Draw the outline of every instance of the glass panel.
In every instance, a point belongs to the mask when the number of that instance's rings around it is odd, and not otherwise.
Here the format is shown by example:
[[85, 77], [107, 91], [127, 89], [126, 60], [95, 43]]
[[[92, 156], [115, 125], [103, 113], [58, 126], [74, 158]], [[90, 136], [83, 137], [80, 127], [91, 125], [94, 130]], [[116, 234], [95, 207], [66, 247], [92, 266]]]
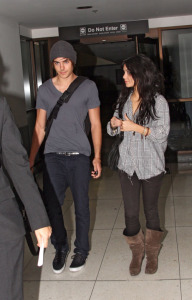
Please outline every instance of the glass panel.
[[35, 105], [34, 86], [33, 84], [32, 67], [31, 59], [30, 46], [30, 41], [28, 40], [21, 40], [21, 44], [22, 62], [23, 71], [24, 85], [24, 91], [25, 95], [26, 107], [27, 110], [33, 108]]
[[35, 62], [36, 73], [37, 87], [39, 87], [44, 81], [48, 80], [50, 75], [49, 72], [49, 66], [48, 45], [48, 41], [46, 40], [44, 41], [42, 41], [34, 42], [34, 46]]
[[191, 121], [186, 109], [186, 103], [182, 102], [170, 102], [172, 103], [169, 103], [171, 122], [171, 129], [169, 137], [169, 145], [170, 147], [173, 151], [186, 150], [192, 149], [192, 140], [191, 136], [192, 132], [191, 127]]
[[185, 98], [192, 97], [192, 67], [191, 69], [192, 63], [192, 27], [187, 29], [166, 30], [162, 32], [163, 63], [164, 72], [166, 83], [166, 94], [167, 98]]
[[[22, 67], [23, 65], [24, 88], [25, 97], [27, 114], [29, 139], [31, 141], [33, 131], [36, 117], [36, 112], [35, 107], [36, 101], [35, 96], [36, 92], [35, 90], [36, 86], [39, 87], [39, 85], [49, 78], [49, 69], [48, 46], [48, 42], [46, 41], [33, 42], [32, 40], [26, 40], [23, 36], [21, 39]], [[32, 60], [36, 64], [32, 66]], [[36, 76], [33, 72], [33, 69], [35, 73], [36, 71]]]
[[163, 61], [164, 75], [165, 77], [166, 99], [174, 99], [169, 102], [171, 121], [171, 129], [168, 142], [168, 148], [172, 153], [176, 152], [176, 161], [188, 162], [192, 159], [191, 154], [186, 155], [185, 151], [192, 150], [192, 129], [191, 125], [192, 121], [192, 102], [188, 99], [184, 102], [180, 102], [175, 99], [177, 99], [192, 98], [192, 28], [188, 28], [186, 29], [165, 30], [162, 33]]
[[158, 39], [146, 38], [142, 38], [138, 37], [138, 45], [139, 53], [145, 54], [147, 56], [159, 67], [159, 52], [158, 43]]

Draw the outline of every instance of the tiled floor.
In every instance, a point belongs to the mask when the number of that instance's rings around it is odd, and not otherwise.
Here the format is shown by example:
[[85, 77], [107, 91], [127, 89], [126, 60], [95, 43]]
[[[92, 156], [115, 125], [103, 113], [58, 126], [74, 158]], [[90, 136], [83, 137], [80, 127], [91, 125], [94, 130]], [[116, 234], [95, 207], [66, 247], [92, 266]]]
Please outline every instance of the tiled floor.
[[[192, 299], [192, 172], [187, 164], [179, 165], [173, 164], [169, 166], [171, 173], [165, 176], [160, 195], [159, 204], [161, 223], [162, 228], [165, 230], [166, 236], [159, 257], [159, 268], [156, 274], [152, 275], [145, 275], [144, 271], [145, 263], [144, 259], [141, 273], [135, 277], [131, 277], [128, 270], [131, 257], [131, 253], [122, 235], [122, 231], [124, 227], [124, 216], [120, 186], [117, 174], [104, 167], [102, 178], [96, 181], [92, 180], [90, 186], [90, 199], [91, 221], [90, 238], [91, 250], [86, 265], [85, 269], [74, 274], [70, 272], [68, 268], [71, 261], [72, 252], [69, 254], [66, 268], [62, 274], [57, 275], [52, 272], [51, 265], [54, 254], [54, 250], [51, 244], [45, 254], [43, 269], [37, 267], [37, 258], [32, 258], [26, 246], [25, 257], [24, 284], [24, 290], [25, 300], [127, 300], [188, 300]], [[65, 221], [71, 243], [72, 250], [73, 248], [75, 223], [74, 220], [74, 208], [71, 195], [69, 190], [63, 209]], [[141, 214], [141, 223], [144, 228], [144, 219], [142, 211]]]

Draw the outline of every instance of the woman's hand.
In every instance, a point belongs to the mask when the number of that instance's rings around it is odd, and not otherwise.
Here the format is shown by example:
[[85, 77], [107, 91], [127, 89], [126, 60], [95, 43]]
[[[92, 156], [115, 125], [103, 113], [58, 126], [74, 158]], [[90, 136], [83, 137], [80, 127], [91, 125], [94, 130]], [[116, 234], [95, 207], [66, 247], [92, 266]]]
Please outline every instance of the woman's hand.
[[128, 118], [126, 114], [125, 113], [125, 117], [124, 122], [123, 120], [120, 128], [121, 131], [137, 131], [135, 130], [137, 125], [138, 124], [136, 124]]
[[121, 126], [122, 122], [122, 120], [121, 120], [116, 117], [112, 117], [110, 121], [111, 127], [112, 128], [116, 128]]

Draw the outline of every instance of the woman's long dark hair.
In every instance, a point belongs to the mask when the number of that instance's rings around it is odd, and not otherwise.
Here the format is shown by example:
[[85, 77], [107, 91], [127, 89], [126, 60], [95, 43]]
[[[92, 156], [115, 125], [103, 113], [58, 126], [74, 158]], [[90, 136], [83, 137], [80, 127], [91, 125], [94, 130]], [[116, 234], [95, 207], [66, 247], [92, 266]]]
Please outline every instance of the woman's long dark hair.
[[[138, 92], [141, 100], [139, 107], [139, 112], [137, 116], [136, 123], [141, 125], [145, 125], [149, 122], [150, 118], [154, 120], [158, 118], [156, 114], [155, 105], [155, 97], [158, 93], [163, 95], [164, 89], [164, 80], [162, 75], [157, 68], [150, 58], [142, 54], [140, 54], [129, 58], [123, 61], [122, 67], [125, 65], [132, 76], [137, 87]], [[124, 105], [131, 92], [133, 92], [134, 88], [127, 88], [124, 83], [119, 99], [118, 97], [117, 104], [118, 110], [121, 117]]]

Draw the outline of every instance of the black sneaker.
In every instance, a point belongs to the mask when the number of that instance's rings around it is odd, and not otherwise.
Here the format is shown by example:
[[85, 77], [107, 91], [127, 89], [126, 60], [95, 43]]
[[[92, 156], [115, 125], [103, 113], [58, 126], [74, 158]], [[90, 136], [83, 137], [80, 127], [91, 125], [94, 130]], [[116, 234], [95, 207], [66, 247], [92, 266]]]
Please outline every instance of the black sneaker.
[[86, 259], [81, 253], [77, 253], [73, 256], [72, 257], [73, 260], [69, 268], [69, 270], [73, 272], [80, 271], [85, 265]]
[[68, 250], [64, 250], [58, 249], [56, 251], [55, 257], [52, 264], [53, 270], [54, 273], [58, 274], [62, 272], [64, 270], [65, 266], [66, 259], [69, 251]]

